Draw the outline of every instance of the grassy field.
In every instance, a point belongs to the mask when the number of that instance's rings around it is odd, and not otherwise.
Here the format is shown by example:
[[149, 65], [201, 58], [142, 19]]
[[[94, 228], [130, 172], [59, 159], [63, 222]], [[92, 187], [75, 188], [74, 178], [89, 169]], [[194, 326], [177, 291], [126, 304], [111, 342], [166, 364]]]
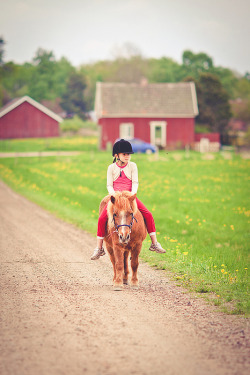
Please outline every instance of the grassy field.
[[[250, 221], [249, 198], [249, 170], [250, 162], [230, 153], [227, 160], [222, 154], [216, 154], [214, 158], [196, 153], [172, 152], [167, 154], [163, 151], [159, 156], [150, 155], [133, 155], [132, 159], [137, 163], [139, 171], [139, 187], [138, 196], [153, 213], [156, 224], [158, 239], [167, 250], [166, 254], [160, 255], [147, 251], [150, 243], [149, 238], [144, 242], [141, 258], [157, 268], [164, 270], [179, 284], [205, 297], [228, 312], [236, 314], [249, 313], [248, 277], [249, 259], [249, 225]], [[96, 144], [92, 143], [88, 147], [92, 148], [92, 152], [86, 152], [78, 156], [66, 157], [0, 159], [0, 177], [14, 189], [60, 217], [94, 234], [96, 233], [99, 201], [106, 195], [106, 170], [112, 159], [109, 153], [96, 151]], [[65, 142], [62, 138], [62, 150]]]
[[59, 137], [53, 138], [46, 138], [24, 139], [0, 140], [0, 152], [36, 152], [51, 151], [97, 151], [97, 147], [98, 141], [96, 137]]

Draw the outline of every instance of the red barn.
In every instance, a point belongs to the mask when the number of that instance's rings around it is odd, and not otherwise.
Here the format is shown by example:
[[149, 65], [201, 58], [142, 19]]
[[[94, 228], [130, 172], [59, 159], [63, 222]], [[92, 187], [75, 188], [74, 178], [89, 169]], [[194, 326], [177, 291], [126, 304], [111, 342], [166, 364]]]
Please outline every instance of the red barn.
[[100, 148], [105, 149], [118, 138], [138, 138], [162, 148], [182, 148], [188, 145], [194, 145], [195, 125], [195, 118], [198, 114], [198, 107], [195, 86], [194, 82], [148, 84], [144, 82], [144, 84], [106, 83], [102, 83], [98, 82], [96, 87], [95, 110], [100, 128]]
[[59, 136], [59, 124], [62, 120], [62, 118], [44, 106], [27, 96], [12, 100], [3, 107], [0, 111], [0, 139], [22, 138], [43, 137], [54, 137]]

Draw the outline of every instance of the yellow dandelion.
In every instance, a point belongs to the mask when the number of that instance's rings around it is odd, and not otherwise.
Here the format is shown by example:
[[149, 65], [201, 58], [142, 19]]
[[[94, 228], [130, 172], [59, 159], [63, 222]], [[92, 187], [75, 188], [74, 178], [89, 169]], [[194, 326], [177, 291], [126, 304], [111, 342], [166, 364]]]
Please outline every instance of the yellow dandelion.
[[181, 222], [179, 220], [175, 220], [177, 221], [175, 222], [179, 224]]
[[183, 255], [186, 255], [184, 256], [188, 255], [188, 252], [183, 252]]
[[221, 272], [224, 273], [226, 271], [223, 269], [221, 269]]

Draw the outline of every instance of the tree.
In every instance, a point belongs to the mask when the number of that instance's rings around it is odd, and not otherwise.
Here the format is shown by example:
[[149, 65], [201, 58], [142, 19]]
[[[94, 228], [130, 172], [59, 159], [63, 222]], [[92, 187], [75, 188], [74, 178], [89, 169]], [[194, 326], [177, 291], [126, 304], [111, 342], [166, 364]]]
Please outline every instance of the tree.
[[0, 37], [0, 67], [3, 63], [3, 58], [4, 54], [5, 50], [4, 52], [4, 47], [6, 43], [4, 40], [4, 39], [1, 35]]
[[55, 98], [53, 90], [54, 75], [56, 72], [56, 66], [55, 59], [54, 55], [52, 51], [47, 51], [43, 49], [39, 48], [33, 60], [33, 64], [35, 68], [33, 71], [32, 79], [29, 85], [29, 95], [36, 100], [39, 101], [46, 99], [50, 100]]
[[66, 89], [66, 82], [70, 74], [75, 71], [75, 69], [66, 58], [63, 57], [57, 62], [52, 51], [47, 51], [41, 48], [37, 51], [33, 61], [33, 71], [32, 78], [29, 83], [29, 95], [37, 101], [46, 100], [54, 101], [57, 98], [62, 96]]
[[77, 114], [83, 119], [85, 118], [86, 104], [86, 102], [84, 98], [84, 91], [86, 87], [86, 82], [84, 77], [79, 73], [75, 72], [71, 73], [67, 82], [66, 89], [65, 93], [62, 96], [61, 106], [67, 113], [68, 114]]
[[148, 78], [150, 82], [177, 82], [183, 79], [185, 75], [183, 74], [184, 72], [180, 65], [176, 62], [169, 58], [163, 57], [159, 59], [149, 59], [148, 66]]
[[197, 78], [198, 78], [199, 74], [203, 72], [207, 72], [212, 70], [213, 68], [213, 61], [211, 57], [206, 54], [207, 53], [201, 52], [196, 54], [189, 50], [185, 50], [182, 56], [183, 66], [186, 70], [187, 74], [190, 74]]
[[218, 77], [210, 73], [201, 73], [199, 80], [199, 115], [197, 119], [198, 122], [205, 125], [209, 125], [211, 131], [219, 132], [221, 134], [226, 134], [226, 127], [230, 118], [232, 114], [231, 113], [229, 101], [229, 97], [227, 93], [224, 89]]

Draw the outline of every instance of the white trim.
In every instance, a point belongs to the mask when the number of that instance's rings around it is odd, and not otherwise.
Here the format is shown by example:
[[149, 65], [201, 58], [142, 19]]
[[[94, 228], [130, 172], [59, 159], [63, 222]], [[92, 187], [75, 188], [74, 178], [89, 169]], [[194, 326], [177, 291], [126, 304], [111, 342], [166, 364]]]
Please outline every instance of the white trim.
[[197, 100], [196, 90], [194, 82], [190, 82], [191, 90], [192, 100], [193, 106], [193, 110], [196, 117], [199, 113], [198, 105]]
[[10, 105], [2, 111], [0, 111], [0, 118], [2, 117], [14, 109], [22, 104], [22, 103], [27, 102], [38, 109], [43, 112], [50, 117], [59, 122], [62, 122], [63, 120], [60, 116], [56, 114], [44, 106], [28, 96], [25, 96], [16, 101], [11, 105]]
[[160, 146], [165, 147], [167, 143], [166, 138], [166, 132], [167, 122], [165, 121], [150, 121], [150, 143], [154, 145], [158, 146], [160, 145], [156, 145], [155, 135], [155, 131], [156, 127], [160, 126], [161, 128], [162, 133], [161, 134], [161, 142]]

